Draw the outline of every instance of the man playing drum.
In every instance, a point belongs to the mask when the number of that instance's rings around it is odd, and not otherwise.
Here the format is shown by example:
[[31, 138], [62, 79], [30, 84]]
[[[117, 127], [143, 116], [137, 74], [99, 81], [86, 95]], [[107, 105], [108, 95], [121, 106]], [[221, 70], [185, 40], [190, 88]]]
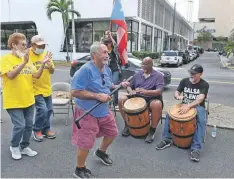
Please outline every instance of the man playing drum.
[[[175, 93], [175, 99], [179, 100], [183, 100], [182, 102], [183, 104], [179, 110], [179, 114], [182, 115], [188, 112], [190, 109], [195, 108], [197, 112], [196, 123], [197, 123], [197, 127], [195, 133], [193, 137], [191, 148], [191, 160], [194, 161], [198, 162], [199, 160], [200, 152], [202, 148], [202, 141], [205, 133], [206, 127], [206, 117], [205, 104], [204, 100], [206, 99], [208, 92], [209, 88], [209, 84], [204, 80], [201, 78], [203, 71], [203, 67], [200, 65], [196, 64], [192, 66], [190, 70], [188, 70], [190, 74], [190, 78], [186, 78], [182, 79]], [[163, 136], [162, 134], [163, 140], [156, 147], [156, 149], [160, 150], [164, 149], [172, 144], [171, 138], [171, 134], [169, 130], [169, 115], [167, 114], [163, 131]]]
[[[162, 93], [164, 86], [164, 78], [162, 73], [153, 69], [153, 62], [151, 58], [147, 57], [143, 59], [142, 66], [143, 70], [142, 70], [135, 74], [132, 81], [131, 80], [131, 85], [127, 88], [127, 92], [131, 95], [137, 97], [141, 97], [145, 99], [148, 104], [149, 107], [151, 112], [151, 127], [147, 136], [145, 140], [145, 142], [150, 143], [152, 143], [154, 139], [154, 134], [159, 121], [160, 121], [162, 112], [163, 104], [162, 97]], [[119, 98], [118, 102], [119, 106], [119, 110], [125, 122], [125, 126], [122, 132], [122, 136], [126, 137], [130, 135], [129, 131], [129, 127], [127, 126], [126, 121], [127, 121], [125, 113], [123, 109], [123, 106], [124, 102], [128, 99], [127, 95]]]

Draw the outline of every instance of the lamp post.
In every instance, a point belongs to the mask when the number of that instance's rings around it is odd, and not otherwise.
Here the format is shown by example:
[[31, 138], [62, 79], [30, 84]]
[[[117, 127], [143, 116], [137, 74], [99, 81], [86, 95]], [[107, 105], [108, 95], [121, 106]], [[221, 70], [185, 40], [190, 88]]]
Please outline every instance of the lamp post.
[[[73, 49], [73, 53], [77, 52], [76, 51], [76, 46], [75, 31], [75, 24], [74, 17], [74, 13], [72, 13], [72, 33], [73, 45], [72, 43]], [[71, 5], [71, 9], [74, 10], [74, 0]]]
[[176, 6], [176, 2], [175, 0], [174, 7], [173, 17], [173, 21], [172, 34], [172, 41], [171, 50], [174, 50], [175, 46], [175, 20]]

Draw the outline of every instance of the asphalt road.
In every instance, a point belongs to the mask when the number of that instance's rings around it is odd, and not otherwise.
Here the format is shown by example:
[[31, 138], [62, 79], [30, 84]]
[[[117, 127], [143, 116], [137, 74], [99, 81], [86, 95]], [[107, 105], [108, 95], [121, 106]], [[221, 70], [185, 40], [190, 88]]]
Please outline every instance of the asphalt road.
[[[184, 150], [173, 147], [160, 151], [155, 150], [155, 145], [160, 142], [162, 126], [160, 123], [156, 132], [155, 141], [151, 144], [147, 144], [141, 139], [137, 139], [130, 137], [124, 138], [119, 135], [109, 149], [108, 152], [112, 157], [114, 161], [114, 166], [105, 167], [101, 162], [95, 159], [93, 153], [99, 146], [100, 140], [97, 140], [95, 147], [91, 150], [87, 161], [87, 165], [97, 177], [130, 178], [139, 178], [143, 177], [158, 178], [171, 177], [169, 178], [184, 177], [197, 177], [195, 178], [208, 177], [217, 178], [234, 177], [233, 167], [234, 155], [234, 145], [233, 141], [234, 135], [234, 131], [218, 129], [216, 138], [211, 138], [211, 129], [208, 127], [208, 134], [204, 149], [201, 154], [201, 159], [199, 163], [194, 163], [189, 160], [189, 150]], [[70, 144], [71, 132], [71, 123], [72, 119], [69, 119], [68, 126], [65, 126], [65, 115], [57, 115], [52, 118], [52, 125], [58, 137], [53, 140], [46, 140], [40, 144], [31, 140], [31, 147], [40, 153], [35, 158], [24, 157], [19, 161], [14, 161], [11, 157], [9, 149], [12, 127], [10, 119], [7, 113], [3, 110], [2, 117], [4, 121], [1, 125], [1, 178], [71, 178], [76, 165], [76, 148]], [[233, 73], [219, 68], [219, 63], [214, 54], [209, 54], [195, 61], [203, 64], [207, 73], [203, 74], [209, 80], [233, 82], [233, 79], [222, 77], [223, 74], [233, 75]], [[233, 105], [233, 94], [226, 89], [233, 88], [234, 85], [226, 85], [214, 82], [210, 92], [212, 100], [216, 93], [218, 103], [229, 104]], [[56, 71], [52, 79], [53, 82], [58, 81], [69, 81], [69, 75], [65, 68]], [[180, 69], [170, 68], [174, 78], [180, 78], [186, 75], [186, 69], [193, 63], [183, 66]], [[165, 92], [165, 98], [169, 98], [174, 93], [178, 80], [173, 79], [172, 84]], [[123, 127], [123, 121], [118, 115], [116, 119], [120, 132]], [[219, 97], [217, 87], [221, 89], [225, 90], [225, 96]], [[219, 79], [213, 78], [212, 74], [221, 76]]]

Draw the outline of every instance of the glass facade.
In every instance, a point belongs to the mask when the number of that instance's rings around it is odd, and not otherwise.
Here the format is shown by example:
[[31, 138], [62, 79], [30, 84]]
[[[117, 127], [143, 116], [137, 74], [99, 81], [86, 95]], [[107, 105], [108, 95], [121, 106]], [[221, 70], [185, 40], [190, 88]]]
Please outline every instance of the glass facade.
[[[75, 26], [76, 44], [76, 52], [89, 52], [90, 47], [94, 41], [100, 41], [103, 36], [104, 36], [105, 32], [106, 31], [110, 29], [112, 33], [113, 37], [116, 41], [116, 34], [117, 26], [114, 24], [111, 25], [111, 30], [110, 27], [110, 21], [105, 20], [107, 21], [101, 21], [79, 22], [75, 22]], [[138, 41], [139, 27], [139, 23], [136, 21], [130, 20], [126, 20], [128, 31], [128, 44], [127, 46], [128, 52], [136, 51], [138, 48]], [[69, 40], [72, 39], [72, 25], [70, 22], [67, 32], [66, 36]], [[65, 38], [61, 51], [66, 52], [66, 40]], [[72, 52], [72, 45], [69, 44], [69, 52]]]
[[33, 36], [38, 34], [37, 28], [34, 22], [26, 22], [20, 21], [22, 22], [5, 22], [7, 23], [2, 22], [1, 25], [1, 50], [9, 50], [8, 45], [8, 39], [10, 35], [16, 32], [23, 33], [26, 37], [28, 46], [29, 48], [31, 39]]

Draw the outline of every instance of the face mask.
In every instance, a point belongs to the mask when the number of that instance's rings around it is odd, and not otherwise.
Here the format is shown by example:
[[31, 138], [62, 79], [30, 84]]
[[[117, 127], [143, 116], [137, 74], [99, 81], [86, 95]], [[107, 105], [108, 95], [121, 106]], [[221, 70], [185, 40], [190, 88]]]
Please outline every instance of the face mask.
[[39, 55], [40, 53], [41, 55], [44, 51], [44, 49], [35, 48], [37, 49], [34, 51], [34, 52]]
[[15, 49], [14, 47], [16, 55], [20, 58], [24, 57], [26, 53], [26, 51], [23, 51], [18, 48], [18, 46], [15, 46]]
[[26, 52], [21, 52], [23, 51], [16, 50], [15, 52], [18, 57], [21, 58], [25, 56]]

